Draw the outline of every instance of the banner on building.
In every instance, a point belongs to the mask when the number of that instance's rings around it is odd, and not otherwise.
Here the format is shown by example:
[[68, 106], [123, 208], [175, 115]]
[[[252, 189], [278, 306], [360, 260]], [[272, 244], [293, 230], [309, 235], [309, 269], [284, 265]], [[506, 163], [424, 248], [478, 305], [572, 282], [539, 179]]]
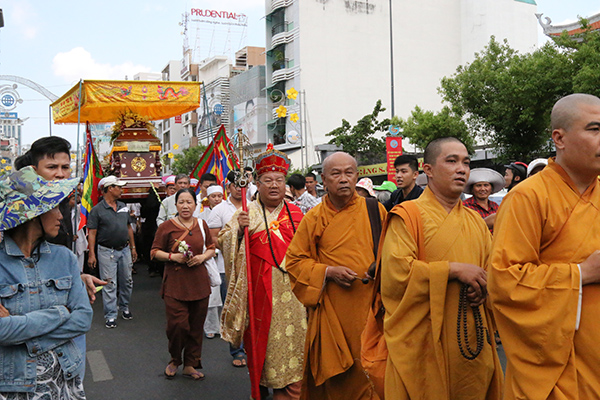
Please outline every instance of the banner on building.
[[379, 176], [387, 174], [387, 164], [382, 162], [381, 164], [377, 164], [361, 166], [358, 166], [358, 174], [359, 178], [373, 176]]
[[386, 139], [387, 168], [387, 180], [395, 183], [395, 171], [394, 162], [396, 158], [402, 154], [402, 137], [398, 136], [387, 136]]

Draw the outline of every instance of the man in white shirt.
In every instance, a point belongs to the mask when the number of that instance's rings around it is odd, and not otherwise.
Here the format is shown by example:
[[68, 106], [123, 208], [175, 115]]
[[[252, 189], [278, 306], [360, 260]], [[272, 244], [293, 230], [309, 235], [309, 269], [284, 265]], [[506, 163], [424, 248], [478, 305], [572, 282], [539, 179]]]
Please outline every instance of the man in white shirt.
[[[214, 338], [216, 334], [220, 334], [220, 322], [219, 318], [220, 314], [219, 310], [222, 306], [227, 290], [225, 275], [225, 270], [223, 257], [219, 249], [216, 249], [216, 262], [221, 278], [221, 283], [220, 287], [211, 287], [211, 294], [209, 300], [209, 304], [204, 327], [206, 337], [210, 339]], [[204, 207], [198, 218], [208, 221], [213, 209], [222, 202], [224, 192], [222, 187], [215, 183], [205, 189], [206, 198], [208, 202], [208, 206]]]
[[[227, 176], [226, 186], [228, 193], [227, 200], [223, 201], [212, 209], [208, 218], [207, 223], [214, 243], [218, 243], [218, 235], [220, 230], [229, 222], [236, 211], [242, 207], [242, 201], [241, 188], [235, 185], [234, 180], [235, 176], [232, 170]], [[230, 353], [233, 358], [232, 364], [236, 367], [242, 367], [246, 366], [246, 361], [244, 355], [243, 345], [238, 348], [230, 347]], [[224, 278], [222, 286], [226, 287], [226, 283]], [[224, 300], [226, 296], [226, 291], [222, 294]]]
[[[164, 199], [162, 202], [159, 213], [157, 219], [157, 226], [160, 226], [162, 223], [176, 215], [177, 211], [175, 203], [175, 194]], [[175, 179], [175, 186], [177, 190], [188, 188], [190, 187], [190, 179], [188, 175], [184, 174], [178, 174]]]
[[200, 178], [200, 193], [196, 195], [197, 200], [196, 204], [197, 204], [195, 212], [196, 216], [200, 218], [201, 213], [207, 209], [213, 208], [209, 206], [209, 202], [207, 198], [207, 189], [211, 186], [217, 184], [217, 178], [214, 174], [210, 173], [204, 173]]

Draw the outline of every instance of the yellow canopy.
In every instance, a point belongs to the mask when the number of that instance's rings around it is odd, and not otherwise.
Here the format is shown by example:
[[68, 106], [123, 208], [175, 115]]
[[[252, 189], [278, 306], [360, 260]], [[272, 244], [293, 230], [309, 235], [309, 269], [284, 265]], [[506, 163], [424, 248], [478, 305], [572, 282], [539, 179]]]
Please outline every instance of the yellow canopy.
[[[197, 109], [200, 103], [200, 82], [156, 81], [112, 81], [91, 80], [82, 82], [81, 95], [81, 111], [80, 122], [101, 123], [115, 121], [120, 113], [126, 110], [130, 110], [152, 120], [165, 119]], [[51, 105], [54, 123], [77, 123], [79, 102], [80, 85], [79, 83]]]

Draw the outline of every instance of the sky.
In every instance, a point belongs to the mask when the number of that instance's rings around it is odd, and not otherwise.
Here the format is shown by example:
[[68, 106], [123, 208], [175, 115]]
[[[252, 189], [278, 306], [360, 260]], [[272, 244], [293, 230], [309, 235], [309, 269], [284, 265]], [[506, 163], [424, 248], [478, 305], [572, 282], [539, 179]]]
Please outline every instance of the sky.
[[[4, 27], [0, 29], [0, 75], [16, 75], [38, 83], [59, 97], [82, 79], [131, 79], [137, 72], [160, 72], [170, 60], [182, 59], [183, 37], [182, 14], [194, 8], [242, 13], [248, 16], [248, 26], [244, 40], [232, 44], [233, 51], [245, 46], [265, 46], [265, 0], [206, 0], [202, 1], [160, 0], [88, 0], [84, 1], [6, 0], [0, 2], [4, 18]], [[20, 84], [17, 90], [23, 102], [14, 110], [24, 120], [22, 144], [29, 144], [38, 138], [48, 135], [50, 128], [49, 107], [50, 101], [32, 89]], [[600, 12], [599, 0], [537, 0], [537, 12], [551, 18], [554, 25], [577, 21], [578, 16], [588, 16]], [[52, 125], [52, 133], [66, 138], [76, 145], [77, 125]], [[190, 32], [189, 41], [192, 46], [196, 40], [196, 32]], [[206, 32], [202, 32], [201, 42], [209, 42]], [[544, 41], [545, 37], [539, 27], [539, 41]], [[4, 80], [0, 85], [13, 84]]]

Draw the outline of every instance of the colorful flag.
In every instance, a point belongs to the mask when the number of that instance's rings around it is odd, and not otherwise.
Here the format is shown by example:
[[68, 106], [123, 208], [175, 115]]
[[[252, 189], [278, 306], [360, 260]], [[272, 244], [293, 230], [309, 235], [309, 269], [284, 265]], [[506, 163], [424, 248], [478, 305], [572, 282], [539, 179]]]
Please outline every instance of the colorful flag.
[[87, 218], [93, 207], [98, 203], [99, 197], [98, 183], [102, 179], [103, 175], [102, 168], [94, 150], [89, 123], [86, 123], [86, 148], [84, 165], [83, 186], [80, 209], [80, 220], [78, 230], [87, 224]]
[[[217, 183], [221, 185], [223, 181], [226, 177], [229, 171], [240, 167], [232, 144], [227, 136], [224, 125], [221, 125], [216, 135], [203, 154], [189, 177], [199, 179], [205, 173], [213, 173], [217, 178]], [[198, 185], [197, 194], [200, 190], [200, 185]]]

